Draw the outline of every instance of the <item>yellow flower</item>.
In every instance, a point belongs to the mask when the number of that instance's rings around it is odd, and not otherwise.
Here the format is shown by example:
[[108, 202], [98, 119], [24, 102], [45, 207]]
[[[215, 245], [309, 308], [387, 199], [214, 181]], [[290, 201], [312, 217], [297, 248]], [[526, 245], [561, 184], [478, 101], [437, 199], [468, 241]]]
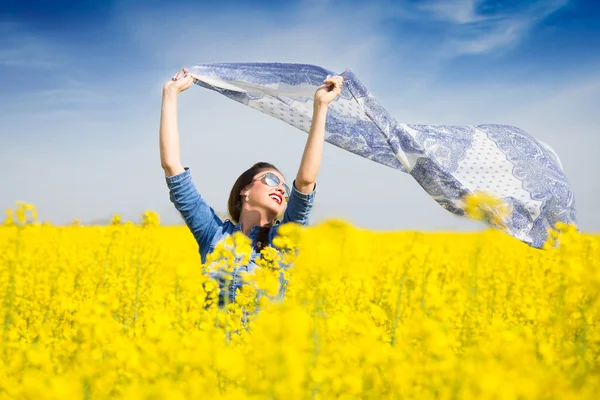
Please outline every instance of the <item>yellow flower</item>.
[[464, 198], [466, 215], [477, 220], [483, 220], [497, 227], [504, 227], [505, 223], [504, 220], [513, 212], [511, 206], [502, 200], [484, 192], [474, 192], [469, 194]]
[[143, 213], [142, 218], [142, 226], [147, 227], [155, 227], [160, 226], [160, 218], [159, 214], [153, 211], [148, 210]]
[[[548, 251], [535, 250], [495, 230], [472, 233], [376, 232], [356, 228], [344, 221], [330, 221], [306, 228], [286, 224], [272, 246], [263, 249], [255, 272], [239, 274], [246, 284], [237, 290], [235, 303], [218, 306], [219, 283], [205, 274], [210, 271], [229, 272], [247, 263], [251, 251], [249, 238], [239, 233], [219, 242], [205, 265], [199, 265], [198, 246], [186, 226], [160, 226], [150, 213], [141, 225], [114, 223], [101, 227], [35, 226], [31, 205], [20, 203], [8, 213], [19, 227], [0, 225], [0, 283], [2, 328], [0, 346], [0, 397], [65, 399], [84, 396], [95, 399], [162, 398], [483, 398], [567, 398], [596, 399], [599, 388], [597, 355], [600, 348], [600, 254], [600, 235], [580, 233], [573, 224], [557, 224], [549, 233]], [[470, 202], [485, 218], [493, 218], [500, 204], [483, 196]], [[279, 297], [282, 273], [288, 280], [284, 298]], [[16, 221], [20, 211], [24, 222]]]
[[4, 226], [11, 226], [15, 224], [13, 209], [6, 209], [5, 211], [6, 215], [5, 219], [3, 223]]

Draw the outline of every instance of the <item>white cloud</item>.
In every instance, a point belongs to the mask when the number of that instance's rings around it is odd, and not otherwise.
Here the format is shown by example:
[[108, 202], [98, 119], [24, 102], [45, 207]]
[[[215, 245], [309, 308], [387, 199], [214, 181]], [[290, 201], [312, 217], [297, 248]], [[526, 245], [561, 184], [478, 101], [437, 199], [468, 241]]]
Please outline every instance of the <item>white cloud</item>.
[[120, 18], [140, 46], [162, 56], [166, 63], [180, 65], [182, 59], [189, 62], [270, 61], [312, 63], [320, 63], [330, 68], [343, 70], [348, 64], [358, 68], [363, 65], [370, 66], [378, 55], [385, 51], [385, 44], [391, 41], [378, 27], [382, 16], [377, 9], [364, 9], [359, 13], [347, 8], [337, 8], [329, 9], [327, 4], [320, 4], [319, 8], [307, 7], [298, 7], [283, 15], [272, 12], [245, 10], [241, 12], [233, 11], [221, 14], [205, 14], [191, 10], [183, 15], [180, 10], [166, 12], [158, 18], [153, 12], [146, 12], [142, 9], [129, 10], [124, 13], [120, 10], [116, 10], [115, 17]]
[[418, 8], [424, 12], [432, 14], [433, 19], [440, 19], [460, 24], [471, 23], [485, 18], [476, 13], [475, 10], [476, 5], [482, 1], [478, 0], [443, 0], [441, 1], [435, 1], [419, 3]]
[[417, 15], [421, 18], [450, 22], [444, 42], [442, 56], [451, 58], [465, 54], [480, 54], [506, 50], [518, 45], [534, 26], [547, 17], [567, 4], [568, 0], [539, 0], [528, 2], [512, 8], [503, 8], [501, 4], [490, 3], [484, 0], [436, 0], [418, 4], [418, 10], [422, 12]]
[[31, 34], [26, 27], [14, 22], [4, 20], [0, 20], [0, 66], [19, 68], [25, 68], [30, 72], [42, 71], [55, 68], [59, 65], [65, 54], [65, 50], [57, 43], [53, 41], [47, 40], [40, 36]]

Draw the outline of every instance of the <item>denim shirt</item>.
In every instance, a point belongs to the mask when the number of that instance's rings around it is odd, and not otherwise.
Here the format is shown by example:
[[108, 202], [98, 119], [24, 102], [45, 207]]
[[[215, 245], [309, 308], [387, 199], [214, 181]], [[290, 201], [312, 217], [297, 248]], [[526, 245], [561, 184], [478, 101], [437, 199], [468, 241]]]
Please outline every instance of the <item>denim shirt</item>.
[[[185, 171], [177, 175], [165, 177], [170, 193], [170, 200], [181, 215], [197, 242], [202, 263], [206, 262], [207, 255], [211, 253], [219, 241], [237, 231], [241, 231], [240, 223], [234, 224], [229, 220], [222, 221], [208, 205], [198, 191], [192, 179], [190, 170], [186, 166]], [[268, 237], [268, 243], [263, 243], [263, 247], [272, 246], [272, 240], [276, 236], [280, 226], [288, 222], [295, 222], [304, 226], [308, 226], [308, 218], [314, 203], [316, 187], [309, 195], [296, 190], [294, 181], [287, 206], [282, 221], [278, 221], [271, 227]], [[237, 268], [234, 272], [229, 290], [229, 301], [235, 301], [235, 290], [241, 286], [239, 274], [241, 270], [251, 273], [257, 268], [256, 259], [261, 255], [256, 250], [256, 239], [261, 227], [253, 226], [248, 236], [252, 242], [252, 249], [251, 260], [248, 265]], [[223, 281], [215, 273], [212, 277], [218, 279], [221, 290], [220, 302], [222, 306], [223, 300]], [[282, 287], [285, 288], [285, 284], [282, 280]]]

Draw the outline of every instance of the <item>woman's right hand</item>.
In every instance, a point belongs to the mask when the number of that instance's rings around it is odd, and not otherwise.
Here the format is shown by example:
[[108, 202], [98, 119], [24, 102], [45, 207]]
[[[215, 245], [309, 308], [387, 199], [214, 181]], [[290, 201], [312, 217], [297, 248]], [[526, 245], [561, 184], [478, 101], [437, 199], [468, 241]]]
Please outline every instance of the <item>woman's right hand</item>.
[[174, 75], [172, 79], [166, 82], [163, 87], [163, 93], [171, 93], [176, 95], [186, 90], [193, 84], [195, 79], [189, 74], [187, 69], [183, 68], [182, 71]]

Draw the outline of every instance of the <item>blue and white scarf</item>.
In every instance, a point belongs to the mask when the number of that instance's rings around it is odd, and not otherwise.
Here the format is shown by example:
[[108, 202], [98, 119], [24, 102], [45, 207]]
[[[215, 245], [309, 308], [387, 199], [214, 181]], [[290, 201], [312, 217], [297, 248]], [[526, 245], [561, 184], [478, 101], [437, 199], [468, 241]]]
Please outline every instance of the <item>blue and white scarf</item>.
[[558, 222], [576, 223], [574, 194], [563, 171], [559, 158], [551, 147], [537, 140], [519, 128], [505, 125], [438, 126], [397, 123], [349, 69], [339, 74], [314, 65], [273, 63], [224, 63], [220, 64], [200, 64], [189, 69], [197, 85], [216, 91], [232, 99], [283, 121], [305, 132], [310, 131], [314, 93], [327, 76], [341, 75], [345, 78], [342, 93], [330, 105], [327, 117], [325, 138], [327, 142], [368, 159], [410, 174], [434, 200], [447, 210], [457, 215], [465, 216], [466, 196], [474, 193], [483, 192], [503, 201], [509, 211], [500, 225], [488, 221], [491, 225], [536, 248], [542, 247], [548, 236], [548, 230]]

